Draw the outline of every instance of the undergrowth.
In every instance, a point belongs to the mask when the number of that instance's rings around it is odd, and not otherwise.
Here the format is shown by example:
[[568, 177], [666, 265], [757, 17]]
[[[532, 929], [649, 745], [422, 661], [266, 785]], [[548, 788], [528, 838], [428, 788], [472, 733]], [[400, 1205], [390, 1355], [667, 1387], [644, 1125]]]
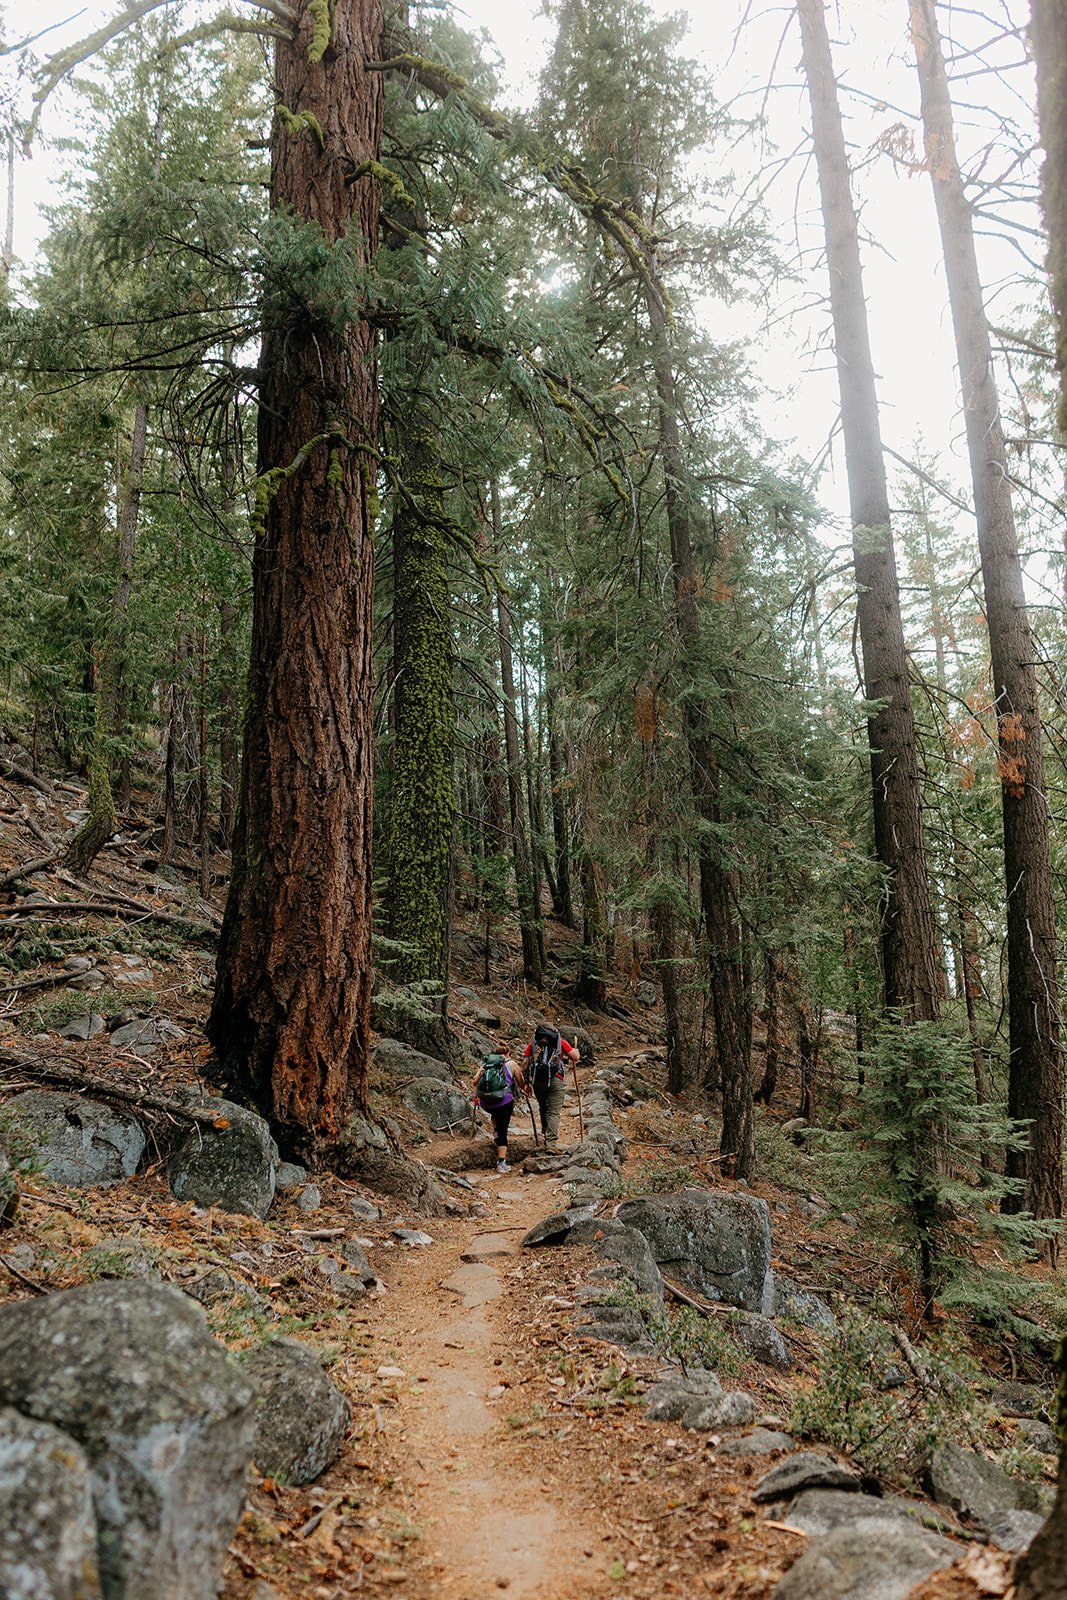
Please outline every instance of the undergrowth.
[[826, 1343], [816, 1363], [816, 1380], [811, 1388], [795, 1397], [789, 1425], [792, 1432], [835, 1446], [882, 1483], [916, 1487], [932, 1451], [947, 1439], [979, 1439], [986, 1428], [987, 1416], [979, 1395], [982, 1373], [960, 1342], [950, 1333], [902, 1348], [889, 1327], [874, 1317], [856, 1315], [843, 1321], [837, 1338]]

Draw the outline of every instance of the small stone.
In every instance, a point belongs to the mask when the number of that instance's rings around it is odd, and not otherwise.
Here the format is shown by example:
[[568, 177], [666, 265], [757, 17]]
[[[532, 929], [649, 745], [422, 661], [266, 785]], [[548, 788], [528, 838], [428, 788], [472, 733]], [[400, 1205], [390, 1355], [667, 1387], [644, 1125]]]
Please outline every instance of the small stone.
[[376, 1221], [380, 1219], [381, 1213], [378, 1207], [361, 1196], [354, 1196], [349, 1199], [348, 1206], [350, 1213], [359, 1221]]
[[510, 1256], [517, 1252], [510, 1236], [503, 1234], [484, 1234], [476, 1236], [462, 1252], [461, 1259], [464, 1263], [479, 1263]]
[[74, 973], [85, 973], [93, 968], [93, 959], [84, 955], [70, 955], [63, 960], [63, 970]]
[[297, 1207], [303, 1214], [309, 1214], [319, 1209], [322, 1203], [321, 1192], [315, 1184], [309, 1184], [302, 1191], [296, 1200]]
[[275, 1185], [277, 1190], [287, 1190], [301, 1187], [307, 1180], [307, 1170], [299, 1164], [287, 1162], [282, 1162], [278, 1167], [275, 1178]]
[[405, 1370], [397, 1366], [384, 1365], [376, 1369], [376, 1377], [383, 1379], [403, 1379], [406, 1375]]
[[93, 990], [103, 988], [107, 980], [103, 973], [94, 968], [80, 973], [71, 979], [67, 987], [80, 990]]
[[856, 1474], [828, 1458], [813, 1452], [801, 1451], [771, 1469], [758, 1483], [752, 1493], [753, 1500], [759, 1504], [789, 1498], [805, 1489], [829, 1489], [860, 1492], [860, 1481]]
[[80, 1017], [74, 1018], [64, 1027], [59, 1030], [60, 1037], [72, 1040], [85, 1041], [95, 1037], [104, 1030], [105, 1025], [103, 1017], [96, 1013], [91, 1013]]
[[433, 1240], [430, 1235], [421, 1230], [402, 1228], [394, 1228], [391, 1233], [394, 1239], [410, 1247], [425, 1247], [433, 1244]]

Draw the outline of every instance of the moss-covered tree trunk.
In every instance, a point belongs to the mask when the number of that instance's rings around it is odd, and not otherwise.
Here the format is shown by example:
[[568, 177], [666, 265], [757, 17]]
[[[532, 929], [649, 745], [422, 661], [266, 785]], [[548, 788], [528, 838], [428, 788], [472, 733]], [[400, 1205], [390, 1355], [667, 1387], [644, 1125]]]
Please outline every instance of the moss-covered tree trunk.
[[421, 1049], [446, 1058], [450, 1052], [447, 1018], [447, 978], [456, 803], [454, 772], [455, 725], [445, 502], [441, 466], [433, 427], [416, 411], [407, 417], [400, 442], [401, 476], [406, 493], [397, 500], [393, 518], [393, 604], [394, 730], [390, 817], [389, 874], [385, 899], [390, 936], [408, 948], [390, 959], [391, 974], [402, 982], [432, 983], [440, 997], [431, 1002], [432, 1018], [400, 1017], [396, 1025], [406, 1040]]
[[[232, 874], [219, 952], [217, 988], [208, 1028], [224, 1075], [265, 1111], [286, 1151], [319, 1162], [335, 1149], [347, 1112], [366, 1107], [371, 980], [372, 632], [373, 534], [376, 504], [374, 464], [365, 447], [377, 445], [379, 408], [372, 331], [361, 319], [317, 319], [297, 296], [277, 295], [265, 305], [258, 443], [262, 514], [257, 527], [248, 707]], [[354, 175], [380, 152], [383, 80], [366, 65], [379, 57], [381, 0], [336, 0], [332, 7], [302, 3], [293, 40], [278, 41], [275, 64], [276, 112], [271, 139], [271, 204], [330, 245], [343, 239], [358, 263], [377, 237], [377, 179]]]
[[93, 739], [88, 759], [88, 815], [70, 843], [65, 860], [70, 871], [83, 876], [116, 829], [116, 814], [112, 780], [118, 772], [118, 747], [125, 730], [128, 621], [147, 440], [148, 406], [143, 399], [135, 407], [127, 468], [123, 475], [119, 510], [115, 583], [112, 593], [107, 628], [98, 665]]

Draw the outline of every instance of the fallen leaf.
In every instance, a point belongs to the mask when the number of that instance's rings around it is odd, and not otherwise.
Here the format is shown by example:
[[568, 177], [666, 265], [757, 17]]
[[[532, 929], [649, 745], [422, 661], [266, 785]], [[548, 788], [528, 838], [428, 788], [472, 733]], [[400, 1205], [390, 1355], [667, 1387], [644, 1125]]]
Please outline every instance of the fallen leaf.
[[1012, 1558], [1008, 1555], [975, 1546], [957, 1563], [954, 1569], [973, 1582], [983, 1596], [1005, 1596], [1011, 1581], [1010, 1570]]

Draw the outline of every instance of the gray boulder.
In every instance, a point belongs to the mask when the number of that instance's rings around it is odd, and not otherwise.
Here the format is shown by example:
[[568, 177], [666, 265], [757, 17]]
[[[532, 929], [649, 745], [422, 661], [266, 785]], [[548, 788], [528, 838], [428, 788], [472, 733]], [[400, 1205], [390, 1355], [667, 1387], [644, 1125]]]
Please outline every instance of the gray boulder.
[[1027, 1549], [1045, 1523], [1046, 1518], [1034, 1512], [1023, 1510], [1014, 1510], [997, 1513], [986, 1521], [984, 1530], [992, 1544], [1003, 1551], [1019, 1554]]
[[617, 1345], [629, 1355], [644, 1355], [653, 1353], [655, 1349], [640, 1311], [636, 1307], [628, 1306], [596, 1305], [589, 1309], [588, 1315], [577, 1325], [583, 1333]]
[[227, 1212], [265, 1218], [273, 1200], [279, 1153], [266, 1121], [256, 1113], [223, 1099], [203, 1097], [194, 1102], [215, 1113], [223, 1127], [194, 1126], [181, 1140], [169, 1159], [167, 1170], [169, 1187], [176, 1198], [202, 1206], [214, 1206]]
[[27, 1418], [8, 1408], [0, 1411], [0, 1593], [8, 1600], [95, 1600], [101, 1593], [97, 1561], [97, 1529], [93, 1509], [89, 1467], [84, 1453], [72, 1438], [47, 1424]]
[[17, 1215], [19, 1200], [18, 1184], [7, 1146], [7, 1137], [5, 1128], [0, 1125], [0, 1227], [6, 1227], [13, 1223]]
[[6, 1103], [5, 1112], [36, 1151], [46, 1176], [58, 1184], [76, 1187], [110, 1184], [129, 1178], [135, 1173], [145, 1146], [145, 1136], [137, 1121], [102, 1104], [74, 1094], [44, 1090], [27, 1090]]
[[393, 1038], [382, 1038], [373, 1049], [373, 1065], [384, 1075], [391, 1078], [403, 1078], [418, 1079], [432, 1078], [451, 1084], [451, 1070], [448, 1064]]
[[265, 1308], [268, 1303], [255, 1290], [222, 1268], [212, 1268], [202, 1276], [184, 1285], [184, 1292], [204, 1306], [231, 1298], [237, 1305], [251, 1310]]
[[[562, 1037], [580, 1052], [581, 1062], [584, 1067], [591, 1067], [595, 1062], [595, 1042], [589, 1032], [580, 1027], [565, 1024], [560, 1026], [559, 1031]], [[568, 1083], [572, 1081], [568, 1074]]]
[[913, 1588], [933, 1572], [952, 1564], [956, 1551], [949, 1542], [904, 1524], [867, 1522], [854, 1527], [841, 1527], [810, 1545], [774, 1589], [774, 1600], [905, 1600]]
[[357, 1221], [371, 1222], [379, 1220], [381, 1215], [380, 1209], [370, 1201], [360, 1196], [352, 1196], [348, 1201], [348, 1210]]
[[275, 1176], [275, 1184], [276, 1190], [284, 1191], [302, 1187], [307, 1181], [308, 1176], [307, 1169], [297, 1163], [281, 1162], [278, 1166]]
[[295, 1487], [315, 1480], [332, 1464], [341, 1446], [351, 1413], [345, 1397], [324, 1371], [315, 1351], [295, 1339], [281, 1338], [253, 1352], [244, 1363], [244, 1370], [259, 1396], [255, 1427], [254, 1458], [260, 1470]]
[[639, 1229], [649, 1241], [654, 1259], [663, 1271], [677, 1276], [688, 1286], [711, 1298], [754, 1312], [761, 1310], [770, 1258], [771, 1237], [769, 1211], [765, 1201], [754, 1196], [728, 1191], [687, 1188], [678, 1194], [649, 1196], [623, 1202], [616, 1210], [617, 1219]]
[[796, 1364], [779, 1331], [767, 1317], [755, 1313], [739, 1312], [730, 1318], [729, 1327], [737, 1341], [747, 1353], [764, 1365], [782, 1371], [791, 1371]]
[[391, 1123], [392, 1142], [384, 1125], [358, 1115], [351, 1117], [342, 1130], [340, 1160], [347, 1173], [378, 1192], [390, 1195], [401, 1201], [408, 1211], [424, 1215], [441, 1215], [449, 1209], [450, 1201], [443, 1187], [425, 1164], [398, 1153], [399, 1141]]
[[682, 1417], [696, 1402], [716, 1398], [722, 1394], [722, 1386], [716, 1375], [710, 1372], [695, 1370], [682, 1377], [668, 1377], [652, 1385], [646, 1392], [644, 1398], [646, 1419], [652, 1421], [680, 1421]]
[[783, 1518], [811, 1536], [822, 1536], [842, 1526], [865, 1520], [906, 1525], [912, 1520], [911, 1514], [902, 1503], [851, 1490], [811, 1488], [800, 1492], [786, 1510]]
[[838, 1329], [837, 1319], [828, 1305], [820, 1297], [793, 1284], [777, 1275], [770, 1275], [773, 1279], [773, 1290], [769, 1315], [784, 1318], [813, 1331], [834, 1335]]
[[151, 1018], [138, 1018], [120, 1026], [111, 1033], [110, 1042], [115, 1048], [145, 1051], [149, 1051], [159, 1042], [160, 1036], [156, 1021]]
[[625, 1278], [633, 1283], [639, 1294], [659, 1305], [663, 1303], [664, 1291], [662, 1278], [654, 1260], [648, 1242], [639, 1231], [613, 1220], [590, 1219], [578, 1223], [571, 1231], [568, 1243], [577, 1245], [588, 1241], [592, 1243], [595, 1254], [606, 1264], [616, 1267], [615, 1279]]
[[105, 1025], [104, 1018], [97, 1013], [89, 1013], [73, 1019], [58, 1031], [60, 1037], [77, 1041], [85, 1041], [94, 1038], [104, 1031]]
[[804, 1490], [819, 1488], [855, 1492], [860, 1492], [860, 1481], [856, 1474], [828, 1458], [813, 1452], [801, 1451], [771, 1469], [759, 1482], [753, 1492], [752, 1497], [758, 1504], [789, 1498]]
[[719, 1447], [718, 1454], [725, 1456], [761, 1456], [770, 1455], [783, 1450], [792, 1450], [794, 1443], [792, 1436], [782, 1432], [758, 1426], [751, 1432], [740, 1437], [724, 1441]]
[[439, 1130], [448, 1129], [469, 1123], [471, 1111], [469, 1099], [448, 1083], [437, 1077], [420, 1077], [407, 1084], [402, 1095], [403, 1103], [423, 1119], [432, 1129]]
[[1026, 1418], [1019, 1421], [1016, 1428], [1015, 1437], [1016, 1444], [1024, 1446], [1040, 1454], [1049, 1455], [1058, 1455], [1059, 1444], [1055, 1430], [1050, 1424], [1042, 1421]]
[[926, 1474], [926, 1488], [936, 1503], [944, 1505], [984, 1526], [999, 1513], [1024, 1509], [1034, 1510], [1032, 1487], [1013, 1478], [1001, 1468], [976, 1452], [950, 1442], [938, 1448], [932, 1455]]
[[732, 1391], [693, 1402], [682, 1414], [681, 1421], [683, 1427], [696, 1431], [712, 1431], [726, 1427], [748, 1427], [755, 1421], [758, 1414], [758, 1407], [754, 1398], [744, 1391]]
[[1031, 1418], [1049, 1421], [1051, 1397], [1041, 1386], [1006, 1379], [995, 1386], [990, 1397], [992, 1406], [1002, 1415], [1008, 1417]]
[[245, 1476], [254, 1428], [253, 1389], [221, 1346], [208, 1334], [200, 1311], [177, 1288], [122, 1281], [92, 1284], [0, 1309], [0, 1402], [61, 1429], [78, 1443], [88, 1459], [99, 1538], [99, 1564], [103, 1592], [113, 1600], [216, 1600], [223, 1560], [243, 1505]]
[[532, 1248], [562, 1245], [569, 1242], [572, 1231], [578, 1223], [590, 1220], [592, 1216], [591, 1206], [581, 1206], [554, 1213], [533, 1226], [522, 1239], [522, 1248]]

